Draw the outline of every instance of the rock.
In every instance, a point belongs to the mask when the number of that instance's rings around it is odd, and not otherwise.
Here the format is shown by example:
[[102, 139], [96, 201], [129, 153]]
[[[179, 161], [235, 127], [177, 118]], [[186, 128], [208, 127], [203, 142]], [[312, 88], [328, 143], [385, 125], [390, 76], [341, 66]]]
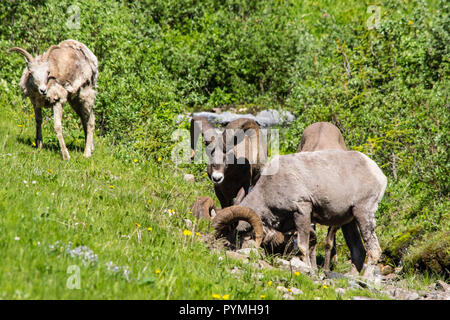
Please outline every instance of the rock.
[[435, 289], [439, 291], [448, 292], [450, 292], [450, 285], [440, 280], [437, 280], [436, 284], [435, 285]]
[[[291, 112], [282, 110], [281, 112], [272, 109], [266, 110], [261, 111], [255, 116], [251, 114], [235, 114], [236, 110], [229, 109], [231, 112], [227, 111], [218, 113], [219, 112], [202, 112], [194, 113], [193, 116], [198, 116], [205, 117], [209, 122], [214, 123], [218, 123], [223, 126], [234, 120], [241, 118], [249, 118], [254, 120], [258, 122], [262, 128], [277, 125], [287, 125], [295, 120], [295, 116]], [[186, 119], [180, 115], [177, 118], [177, 122]]]
[[277, 286], [276, 290], [277, 288], [277, 290], [285, 293], [289, 293], [289, 289], [285, 287], [281, 286]]
[[285, 269], [290, 270], [290, 262], [284, 259], [278, 258], [274, 261], [278, 264], [279, 264], [282, 269]]
[[394, 272], [394, 270], [391, 266], [387, 265], [380, 267], [381, 274], [385, 276]]
[[184, 180], [188, 182], [195, 182], [195, 178], [193, 174], [184, 174]]
[[376, 299], [368, 297], [360, 296], [355, 296], [351, 299], [354, 300], [376, 300]]
[[325, 274], [328, 279], [334, 279], [349, 278], [343, 274], [331, 271], [324, 271]]
[[287, 293], [285, 293], [284, 295], [283, 293], [282, 299], [287, 300], [295, 300], [293, 296]]
[[260, 256], [260, 253], [257, 248], [244, 248], [236, 251], [237, 253], [245, 256], [249, 256], [253, 254], [257, 256]]
[[292, 268], [294, 271], [298, 271], [302, 273], [311, 273], [312, 270], [310, 266], [302, 261], [297, 257], [293, 257], [290, 262], [290, 264]]
[[293, 295], [299, 295], [303, 294], [303, 291], [300, 289], [293, 287], [292, 288], [291, 286], [290, 291]]
[[259, 260], [258, 263], [259, 264], [261, 269], [266, 269], [271, 270], [275, 268], [267, 262], [263, 260]]
[[232, 259], [235, 259], [243, 261], [244, 263], [248, 263], [249, 262], [247, 256], [241, 254], [234, 251], [226, 251], [226, 256]]

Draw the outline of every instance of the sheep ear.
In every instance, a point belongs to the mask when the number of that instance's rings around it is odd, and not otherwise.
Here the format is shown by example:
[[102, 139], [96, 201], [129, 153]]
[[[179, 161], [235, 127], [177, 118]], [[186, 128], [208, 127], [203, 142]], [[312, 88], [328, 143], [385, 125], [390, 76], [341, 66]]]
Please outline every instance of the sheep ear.
[[200, 133], [201, 133], [207, 147], [211, 142], [215, 141], [217, 134], [218, 134], [214, 126], [203, 117], [198, 117], [194, 116], [191, 120], [190, 132], [191, 142], [191, 160], [194, 156], [198, 139]]
[[26, 61], [27, 66], [27, 68], [29, 63], [34, 61], [34, 59], [32, 55], [27, 51], [24, 49], [18, 47], [14, 47], [10, 49], [9, 48], [8, 52], [17, 52], [22, 55], [23, 55]]

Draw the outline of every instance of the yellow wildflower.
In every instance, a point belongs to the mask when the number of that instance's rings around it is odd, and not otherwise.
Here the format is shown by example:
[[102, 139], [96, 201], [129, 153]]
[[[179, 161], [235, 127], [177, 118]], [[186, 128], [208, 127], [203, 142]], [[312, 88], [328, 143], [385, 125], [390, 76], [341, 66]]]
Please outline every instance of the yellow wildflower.
[[20, 125], [19, 123], [18, 127], [22, 127], [21, 123]]
[[262, 299], [266, 298], [265, 297], [265, 295], [261, 294], [260, 297]]
[[183, 233], [185, 236], [189, 236], [193, 233], [189, 230], [184, 230]]
[[158, 157], [157, 161], [160, 162], [162, 161], [162, 158], [160, 157]]
[[150, 198], [148, 201], [149, 205], [152, 201]]
[[135, 163], [139, 162], [137, 161], [139, 160], [135, 158], [133, 161]]
[[110, 189], [114, 189], [115, 187], [112, 185], [109, 186]]
[[137, 227], [141, 227], [141, 225], [139, 223], [135, 223]]
[[156, 274], [160, 274], [161, 272], [161, 270], [160, 269], [156, 269], [155, 272]]
[[147, 229], [148, 231], [152, 231], [152, 227], [148, 227]]
[[273, 282], [272, 281], [268, 281], [268, 286], [271, 286]]
[[218, 294], [214, 294], [211, 296], [215, 299], [220, 299], [221, 296]]
[[329, 288], [328, 287], [328, 286], [324, 284], [323, 287], [325, 289]]
[[299, 276], [300, 274], [300, 272], [296, 271], [295, 270], [294, 275]]
[[36, 147], [36, 144], [33, 140], [32, 145], [34, 147]]
[[225, 294], [225, 296], [224, 294], [222, 298], [225, 300], [229, 300], [229, 294]]
[[411, 20], [407, 23], [410, 25], [414, 24], [413, 23], [413, 21]]
[[195, 235], [199, 237], [202, 235], [198, 232], [196, 232]]

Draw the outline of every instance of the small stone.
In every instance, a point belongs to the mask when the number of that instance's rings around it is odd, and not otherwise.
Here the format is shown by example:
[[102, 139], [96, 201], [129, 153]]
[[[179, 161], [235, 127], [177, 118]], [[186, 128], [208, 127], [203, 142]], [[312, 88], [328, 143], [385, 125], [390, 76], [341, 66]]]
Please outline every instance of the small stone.
[[303, 294], [303, 291], [300, 289], [293, 287], [292, 288], [291, 286], [290, 291], [293, 295], [299, 295]]
[[258, 262], [261, 268], [263, 269], [267, 269], [271, 270], [275, 268], [267, 262], [263, 260], [259, 260]]
[[195, 179], [194, 175], [190, 174], [184, 174], [184, 180], [188, 182], [195, 182]]
[[374, 299], [369, 297], [359, 296], [355, 296], [351, 299], [354, 300], [376, 300]]
[[294, 300], [294, 297], [291, 295], [287, 293], [285, 293], [284, 295], [283, 293], [282, 299], [287, 300]]
[[450, 290], [450, 285], [446, 283], [441, 280], [437, 280], [435, 287], [435, 289], [441, 291], [445, 292], [449, 292]]
[[381, 274], [385, 276], [394, 272], [394, 270], [391, 266], [387, 265], [380, 267]]
[[281, 286], [277, 286], [276, 290], [277, 288], [277, 290], [285, 293], [289, 293], [289, 289], [285, 287]]
[[293, 270], [298, 271], [302, 273], [307, 273], [311, 272], [311, 269], [309, 265], [302, 261], [297, 257], [293, 257], [290, 262], [290, 264]]
[[250, 256], [252, 253], [258, 256], [260, 255], [260, 254], [257, 248], [244, 248], [236, 251], [239, 254], [246, 256]]
[[243, 261], [244, 263], [248, 263], [248, 260], [247, 256], [246, 256], [234, 251], [226, 251], [226, 256], [232, 259], [235, 259]]

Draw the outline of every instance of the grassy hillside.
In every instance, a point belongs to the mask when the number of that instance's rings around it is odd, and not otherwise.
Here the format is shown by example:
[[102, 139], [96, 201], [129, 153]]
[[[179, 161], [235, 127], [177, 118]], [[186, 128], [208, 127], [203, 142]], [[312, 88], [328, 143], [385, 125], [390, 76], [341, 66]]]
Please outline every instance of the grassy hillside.
[[[431, 273], [448, 278], [450, 265], [449, 179], [450, 165], [448, 156], [449, 134], [449, 1], [327, 1], [247, 1], [243, 0], [209, 1], [186, 0], [96, 1], [17, 0], [0, 3], [0, 148], [2, 165], [0, 203], [3, 255], [1, 266], [7, 287], [0, 288], [0, 294], [11, 296], [20, 281], [17, 296], [44, 297], [43, 289], [56, 298], [69, 263], [74, 260], [63, 253], [49, 252], [49, 247], [59, 241], [65, 246], [86, 245], [99, 255], [97, 266], [80, 266], [93, 272], [91, 286], [108, 289], [100, 292], [92, 288], [86, 296], [112, 295], [114, 283], [120, 282], [120, 292], [128, 297], [141, 297], [147, 293], [156, 298], [209, 298], [216, 290], [238, 298], [253, 298], [257, 291], [250, 280], [236, 287], [227, 271], [209, 266], [229, 264], [205, 253], [205, 246], [195, 237], [185, 238], [183, 220], [197, 195], [212, 195], [211, 184], [204, 178], [205, 165], [186, 164], [177, 169], [170, 156], [176, 141], [170, 140], [174, 130], [188, 127], [188, 122], [176, 123], [176, 115], [218, 107], [252, 112], [266, 108], [284, 109], [293, 112], [298, 119], [287, 128], [280, 128], [280, 153], [294, 152], [304, 128], [315, 121], [331, 121], [340, 128], [349, 147], [366, 153], [381, 167], [388, 178], [388, 188], [377, 212], [377, 229], [385, 263], [398, 266], [411, 273]], [[86, 44], [98, 56], [100, 73], [97, 101], [95, 105], [98, 147], [92, 160], [80, 158], [84, 138], [77, 116], [66, 107], [64, 117], [64, 135], [74, 159], [68, 163], [60, 161], [58, 143], [51, 127], [51, 112], [46, 112], [44, 143], [48, 148], [39, 153], [33, 148], [34, 128], [31, 102], [22, 100], [18, 84], [24, 65], [22, 56], [6, 53], [9, 47], [20, 46], [39, 54], [51, 45], [70, 37]], [[129, 283], [103, 266], [109, 262], [130, 268], [136, 282]], [[173, 172], [194, 173], [198, 181], [193, 188]], [[339, 256], [343, 262], [348, 256], [342, 236], [338, 232]], [[197, 259], [202, 261], [197, 273], [182, 271]], [[175, 210], [181, 217], [167, 217], [163, 210]], [[153, 274], [157, 268], [168, 270], [163, 278]], [[154, 290], [155, 281], [162, 279], [164, 289]], [[80, 293], [64, 291], [61, 296], [73, 297]], [[32, 286], [33, 281], [42, 284], [42, 278], [51, 285]], [[346, 271], [342, 264], [336, 269]]]
[[[283, 293], [276, 289], [277, 286], [298, 287], [304, 292], [298, 299], [348, 299], [355, 295], [384, 298], [367, 290], [349, 289], [344, 296], [337, 296], [333, 286], [325, 287], [306, 276], [279, 270], [260, 270], [250, 264], [228, 258], [223, 250], [211, 251], [208, 245], [212, 231], [205, 221], [197, 221], [188, 210], [197, 195], [212, 194], [208, 184], [203, 180], [194, 184], [185, 182], [181, 171], [176, 171], [168, 161], [145, 162], [140, 157], [129, 161], [120, 160], [112, 156], [114, 150], [101, 138], [97, 141], [95, 154], [89, 161], [83, 158], [77, 144], [71, 148], [71, 161], [63, 162], [58, 151], [51, 147], [38, 151], [31, 144], [34, 127], [32, 119], [17, 116], [13, 110], [3, 105], [2, 110], [6, 116], [0, 119], [0, 186], [0, 299], [262, 299], [281, 299]], [[45, 136], [53, 134], [47, 122], [44, 127]], [[193, 221], [193, 228], [186, 224], [185, 219]], [[340, 285], [346, 287], [345, 281]]]

